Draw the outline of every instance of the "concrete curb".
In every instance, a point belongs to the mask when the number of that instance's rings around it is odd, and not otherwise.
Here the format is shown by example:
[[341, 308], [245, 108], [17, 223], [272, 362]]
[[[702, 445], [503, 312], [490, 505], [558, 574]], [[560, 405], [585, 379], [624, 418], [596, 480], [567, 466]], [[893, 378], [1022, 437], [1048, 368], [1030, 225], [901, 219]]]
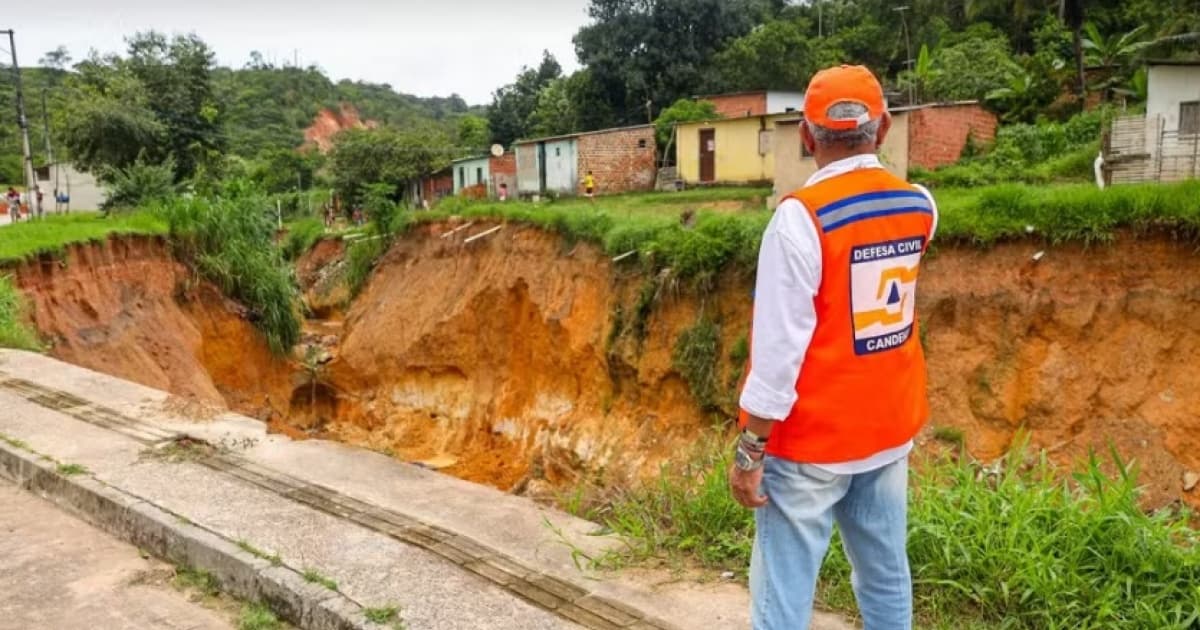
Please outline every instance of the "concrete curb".
[[22, 488], [68, 509], [93, 525], [160, 558], [206, 571], [214, 576], [224, 592], [246, 601], [262, 601], [284, 620], [306, 630], [376, 630], [387, 627], [366, 620], [362, 606], [342, 594], [305, 581], [299, 573], [288, 567], [274, 565], [245, 551], [232, 542], [152, 504], [99, 481], [90, 475], [64, 475], [57, 472], [58, 463], [49, 458], [0, 440], [0, 475]]

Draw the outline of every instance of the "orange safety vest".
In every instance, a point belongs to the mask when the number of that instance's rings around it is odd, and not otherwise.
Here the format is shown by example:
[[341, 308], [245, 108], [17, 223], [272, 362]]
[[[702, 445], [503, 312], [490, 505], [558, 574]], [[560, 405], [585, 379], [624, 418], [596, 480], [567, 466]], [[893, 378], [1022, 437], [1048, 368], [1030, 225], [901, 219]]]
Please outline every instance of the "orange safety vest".
[[[822, 280], [814, 301], [817, 323], [795, 386], [798, 398], [787, 418], [773, 427], [766, 453], [802, 463], [832, 463], [856, 460], [901, 445], [914, 437], [928, 417], [925, 364], [916, 319], [915, 295], [919, 264], [932, 231], [933, 209], [924, 193], [881, 168], [854, 170], [801, 189], [787, 197], [798, 199], [809, 213], [818, 231], [822, 252]], [[743, 425], [749, 416], [743, 410], [740, 420]]]

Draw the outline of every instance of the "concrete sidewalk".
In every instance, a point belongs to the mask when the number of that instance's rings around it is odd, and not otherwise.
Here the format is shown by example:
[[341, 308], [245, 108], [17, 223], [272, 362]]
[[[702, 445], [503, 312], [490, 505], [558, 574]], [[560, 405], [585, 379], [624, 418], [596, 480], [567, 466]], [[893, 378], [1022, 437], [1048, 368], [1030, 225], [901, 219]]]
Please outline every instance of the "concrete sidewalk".
[[[303, 627], [372, 627], [363, 618], [363, 609], [397, 606], [410, 629], [510, 628], [528, 630], [547, 628], [731, 629], [748, 627], [748, 596], [741, 584], [682, 584], [666, 573], [591, 573], [576, 567], [576, 554], [594, 555], [621, 543], [596, 534], [598, 526], [518, 497], [339, 444], [266, 435], [263, 424], [231, 413], [205, 414], [153, 390], [30, 353], [0, 350], [0, 438], [0, 472], [79, 511], [86, 518], [136, 541], [142, 529], [171, 529], [147, 537], [159, 556], [193, 553], [245, 592], [236, 595], [288, 603]], [[837, 630], [853, 627], [834, 616], [821, 616], [813, 628]], [[187, 435], [217, 447], [179, 447], [178, 437]], [[330, 591], [301, 579], [306, 574], [336, 587]]]
[[234, 626], [232, 615], [191, 602], [187, 595], [167, 584], [175, 570], [155, 559], [143, 558], [136, 548], [119, 541], [7, 482], [0, 483], [0, 567], [0, 630], [26, 630], [32, 628], [53, 628], [61, 630], [141, 630], [148, 628], [171, 630], [231, 630]]

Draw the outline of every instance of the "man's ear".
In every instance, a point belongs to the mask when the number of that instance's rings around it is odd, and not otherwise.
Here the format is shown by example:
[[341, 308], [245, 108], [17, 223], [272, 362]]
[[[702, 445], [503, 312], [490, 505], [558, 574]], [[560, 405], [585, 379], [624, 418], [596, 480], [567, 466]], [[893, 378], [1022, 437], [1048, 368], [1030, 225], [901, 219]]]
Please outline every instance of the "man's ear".
[[815, 155], [816, 146], [815, 139], [812, 134], [806, 121], [801, 121], [799, 128], [802, 142], [809, 155]]
[[876, 147], [877, 149], [881, 148], [890, 129], [892, 124], [892, 118], [889, 112], [885, 111], [880, 122], [880, 126], [877, 134], [876, 143]]

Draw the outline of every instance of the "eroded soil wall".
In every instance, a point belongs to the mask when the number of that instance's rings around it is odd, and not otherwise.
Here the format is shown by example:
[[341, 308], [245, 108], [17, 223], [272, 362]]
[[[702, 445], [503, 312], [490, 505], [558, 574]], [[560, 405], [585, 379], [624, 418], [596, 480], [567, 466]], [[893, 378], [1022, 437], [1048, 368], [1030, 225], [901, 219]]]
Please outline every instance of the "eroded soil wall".
[[[469, 479], [535, 495], [552, 492], [584, 472], [611, 480], [652, 472], [662, 460], [684, 452], [715, 419], [699, 408], [671, 361], [675, 341], [704, 314], [720, 324], [719, 382], [722, 390], [738, 373], [728, 354], [748, 329], [751, 278], [730, 273], [705, 294], [672, 282], [647, 278], [636, 264], [616, 266], [594, 246], [568, 243], [540, 230], [509, 225], [496, 234], [465, 245], [462, 238], [487, 226], [446, 236], [453, 224], [425, 225], [394, 245], [343, 319], [310, 323], [309, 342], [322, 350], [285, 361], [273, 359], [240, 309], [188, 273], [156, 240], [134, 239], [72, 249], [65, 263], [31, 263], [18, 270], [18, 282], [34, 303], [35, 322], [60, 358], [177, 393], [235, 407], [292, 434], [336, 438], [430, 465]], [[960, 428], [973, 455], [989, 459], [1007, 450], [1020, 430], [1063, 462], [1115, 445], [1125, 457], [1136, 458], [1155, 504], [1177, 499], [1184, 470], [1200, 470], [1200, 313], [1200, 278], [1194, 246], [1161, 236], [1121, 237], [1113, 245], [1045, 247], [1034, 243], [941, 247], [923, 268], [919, 303], [929, 361], [932, 426]], [[308, 276], [337, 263], [337, 249], [326, 246], [300, 264]], [[654, 305], [643, 319], [635, 312], [649, 289]]]

